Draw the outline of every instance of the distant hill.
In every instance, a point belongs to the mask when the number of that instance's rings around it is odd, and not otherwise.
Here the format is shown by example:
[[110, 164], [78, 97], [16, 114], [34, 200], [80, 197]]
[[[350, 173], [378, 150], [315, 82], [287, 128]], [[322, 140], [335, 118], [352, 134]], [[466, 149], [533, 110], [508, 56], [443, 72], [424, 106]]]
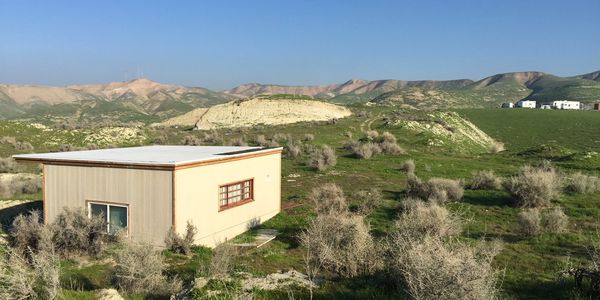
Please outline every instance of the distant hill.
[[346, 107], [329, 103], [307, 99], [300, 99], [280, 98], [274, 97], [261, 97], [257, 98], [236, 100], [223, 104], [213, 106], [209, 108], [198, 108], [187, 113], [164, 121], [154, 125], [171, 126], [192, 126], [196, 129], [203, 130], [222, 128], [247, 127], [257, 125], [275, 125], [309, 121], [325, 121], [333, 119], [343, 118], [351, 115], [351, 111]]
[[263, 84], [259, 84], [255, 83], [242, 85], [229, 90], [224, 91], [224, 93], [241, 97], [251, 97], [260, 95], [289, 94], [302, 95], [324, 99], [337, 103], [346, 104], [360, 102], [366, 102], [383, 93], [396, 90], [412, 87], [443, 88], [456, 88], [466, 86], [474, 81], [465, 79], [442, 81], [429, 80], [415, 81], [391, 80], [378, 80], [370, 81], [358, 79], [353, 79], [343, 83], [317, 86], [290, 86]]
[[146, 79], [136, 79], [131, 81], [89, 85], [75, 85], [63, 87], [55, 87], [28, 85], [0, 85], [0, 118], [8, 119], [19, 118], [38, 118], [42, 117], [79, 119], [80, 120], [109, 119], [121, 121], [143, 120], [149, 118], [163, 118], [184, 113], [198, 107], [207, 107], [212, 105], [226, 102], [235, 98], [223, 93], [211, 91], [204, 88], [162, 84]]
[[371, 100], [372, 103], [410, 107], [434, 108], [455, 107], [496, 107], [503, 102], [514, 102], [524, 99], [529, 99], [544, 102], [548, 102], [556, 100], [572, 100], [587, 103], [600, 102], [600, 82], [598, 78], [600, 71], [583, 75], [571, 77], [560, 77], [539, 72], [520, 72], [497, 74], [461, 87], [426, 88], [412, 89], [400, 89], [379, 95]]

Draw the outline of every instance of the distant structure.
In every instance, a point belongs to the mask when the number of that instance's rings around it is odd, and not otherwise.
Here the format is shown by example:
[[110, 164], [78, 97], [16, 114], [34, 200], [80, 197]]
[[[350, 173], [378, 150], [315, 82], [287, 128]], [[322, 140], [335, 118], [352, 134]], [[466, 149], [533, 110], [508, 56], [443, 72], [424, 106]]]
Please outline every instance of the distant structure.
[[552, 104], [552, 108], [557, 109], [565, 109], [576, 110], [581, 109], [581, 102], [576, 101], [560, 100], [558, 101], [553, 101]]
[[595, 103], [593, 107], [593, 111], [594, 110], [600, 111], [600, 103]]
[[530, 100], [521, 100], [516, 103], [516, 107], [521, 108], [536, 108], [536, 101]]
[[510, 102], [505, 102], [507, 103], [502, 103], [501, 107], [504, 108], [514, 108], [514, 103]]
[[539, 107], [542, 109], [552, 109], [552, 106], [549, 104], [543, 104]]

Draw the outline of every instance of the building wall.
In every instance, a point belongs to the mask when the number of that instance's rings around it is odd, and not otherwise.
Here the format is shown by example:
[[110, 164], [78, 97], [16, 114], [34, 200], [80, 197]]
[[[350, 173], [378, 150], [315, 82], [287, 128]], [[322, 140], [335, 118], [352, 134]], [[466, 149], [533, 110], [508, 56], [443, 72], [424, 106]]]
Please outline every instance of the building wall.
[[149, 242], [155, 245], [164, 245], [164, 238], [172, 223], [172, 171], [148, 170], [96, 167], [44, 165], [45, 211], [47, 221], [52, 222], [65, 206], [70, 207], [86, 207], [86, 201], [112, 202], [129, 205], [129, 236], [135, 240]]
[[[175, 200], [176, 230], [182, 234], [189, 219], [198, 229], [196, 243], [211, 247], [246, 231], [252, 224], [264, 222], [279, 213], [281, 202], [281, 153], [266, 155], [222, 163], [183, 169], [175, 171]], [[225, 184], [254, 178], [254, 201], [242, 205], [219, 211], [219, 186]]]

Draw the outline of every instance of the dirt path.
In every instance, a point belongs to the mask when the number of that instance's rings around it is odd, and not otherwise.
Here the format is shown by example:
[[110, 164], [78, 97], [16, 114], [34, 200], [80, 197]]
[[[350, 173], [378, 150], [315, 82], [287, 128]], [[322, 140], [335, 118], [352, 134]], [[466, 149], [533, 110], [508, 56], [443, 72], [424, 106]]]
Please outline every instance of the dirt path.
[[360, 130], [363, 132], [366, 132], [372, 130], [372, 127], [371, 127], [374, 122], [381, 117], [381, 113], [380, 113], [376, 116], [371, 118], [367, 118], [360, 126]]

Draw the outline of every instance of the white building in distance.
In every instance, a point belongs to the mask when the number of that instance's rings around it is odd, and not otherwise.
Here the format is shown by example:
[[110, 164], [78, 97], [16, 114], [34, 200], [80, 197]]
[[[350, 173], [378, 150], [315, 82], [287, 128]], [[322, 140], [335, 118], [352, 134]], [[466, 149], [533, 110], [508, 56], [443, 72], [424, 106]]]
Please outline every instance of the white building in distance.
[[558, 101], [553, 101], [552, 104], [552, 108], [557, 109], [569, 109], [576, 110], [581, 109], [581, 102], [575, 101], [560, 100]]
[[536, 101], [530, 100], [521, 100], [516, 103], [516, 107], [523, 108], [535, 108], [536, 106]]

